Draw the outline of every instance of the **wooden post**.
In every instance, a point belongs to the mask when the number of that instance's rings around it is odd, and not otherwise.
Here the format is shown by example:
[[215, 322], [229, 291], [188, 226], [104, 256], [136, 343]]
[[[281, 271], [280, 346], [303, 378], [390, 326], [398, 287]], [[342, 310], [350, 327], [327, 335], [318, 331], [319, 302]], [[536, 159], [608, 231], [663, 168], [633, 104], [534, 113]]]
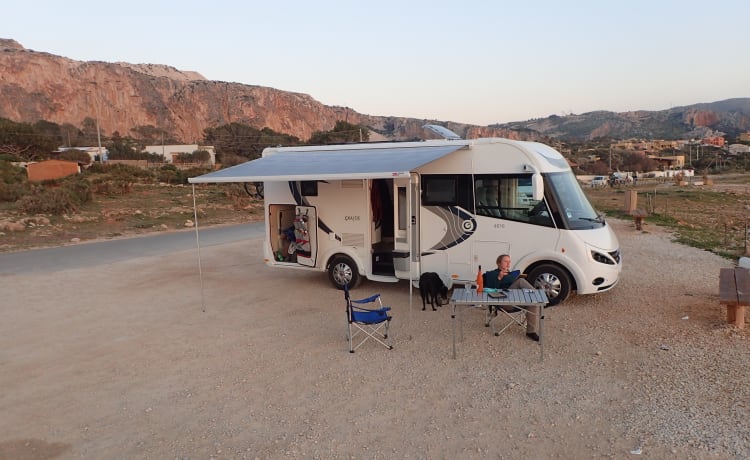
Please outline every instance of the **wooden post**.
[[637, 191], [633, 190], [628, 190], [625, 194], [625, 200], [624, 204], [625, 206], [625, 212], [630, 214], [637, 209]]

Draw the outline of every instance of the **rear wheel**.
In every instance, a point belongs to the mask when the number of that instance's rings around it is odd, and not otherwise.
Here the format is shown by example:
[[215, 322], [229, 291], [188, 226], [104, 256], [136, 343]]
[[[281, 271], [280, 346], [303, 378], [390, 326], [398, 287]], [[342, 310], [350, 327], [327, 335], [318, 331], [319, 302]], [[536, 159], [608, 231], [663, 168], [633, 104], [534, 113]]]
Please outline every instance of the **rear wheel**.
[[553, 306], [561, 303], [568, 298], [571, 291], [571, 284], [570, 277], [567, 272], [558, 266], [550, 264], [544, 264], [533, 269], [529, 274], [528, 279], [533, 286], [538, 289], [544, 289], [549, 300], [548, 306]]
[[339, 255], [341, 256], [335, 256], [329, 265], [328, 270], [329, 278], [334, 287], [343, 290], [344, 286], [348, 284], [349, 289], [357, 288], [361, 281], [356, 264], [347, 256]]

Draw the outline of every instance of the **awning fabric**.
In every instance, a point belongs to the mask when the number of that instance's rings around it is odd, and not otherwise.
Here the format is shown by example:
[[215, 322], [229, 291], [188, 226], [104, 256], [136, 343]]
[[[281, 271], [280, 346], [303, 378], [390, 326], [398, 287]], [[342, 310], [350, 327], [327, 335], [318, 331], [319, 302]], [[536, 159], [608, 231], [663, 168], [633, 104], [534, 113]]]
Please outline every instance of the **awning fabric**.
[[298, 150], [278, 152], [249, 162], [189, 179], [190, 183], [216, 183], [280, 181], [318, 180], [368, 179], [402, 177], [408, 176], [414, 169], [465, 147], [466, 143], [453, 143], [439, 146], [389, 147], [358, 148], [323, 150]]

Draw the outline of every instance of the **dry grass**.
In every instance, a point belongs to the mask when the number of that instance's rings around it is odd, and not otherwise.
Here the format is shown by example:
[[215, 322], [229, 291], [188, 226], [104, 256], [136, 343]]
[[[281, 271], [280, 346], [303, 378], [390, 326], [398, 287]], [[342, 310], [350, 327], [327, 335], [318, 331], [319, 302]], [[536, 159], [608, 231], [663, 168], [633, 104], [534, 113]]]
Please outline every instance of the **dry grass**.
[[[647, 223], [667, 227], [675, 231], [675, 241], [710, 251], [727, 258], [735, 258], [746, 253], [746, 238], [750, 204], [750, 175], [712, 176], [713, 185], [697, 186], [678, 186], [670, 182], [640, 181], [638, 187], [602, 188], [584, 188], [587, 195], [597, 209], [613, 217], [628, 217], [623, 213], [626, 190], [636, 190], [638, 194], [638, 208], [648, 211]], [[0, 207], [0, 250], [4, 252], [31, 248], [66, 244], [77, 238], [82, 241], [111, 238], [186, 228], [186, 223], [194, 220], [192, 185], [171, 185], [134, 184], [130, 192], [119, 196], [95, 195], [93, 201], [76, 214], [60, 216], [24, 216], [10, 206]], [[248, 222], [262, 219], [263, 201], [250, 198], [238, 184], [202, 185], [196, 187], [198, 218], [201, 226]], [[24, 222], [25, 231], [1, 230], [3, 222]]]
[[[26, 216], [8, 206], [0, 209], [0, 226], [5, 222], [23, 223], [24, 231], [1, 230], [0, 251], [5, 252], [32, 248], [64, 245], [76, 239], [81, 241], [114, 238], [187, 228], [195, 220], [193, 204], [192, 186], [176, 185], [133, 184], [131, 191], [124, 195], [117, 196], [95, 195], [93, 201], [75, 214], [58, 216], [53, 215], [35, 216]], [[251, 198], [236, 185], [196, 185], [196, 201], [199, 224], [203, 226], [245, 222], [262, 219], [263, 202]]]
[[712, 176], [713, 185], [687, 185], [679, 186], [671, 182], [653, 182], [641, 183], [636, 187], [585, 189], [587, 195], [597, 209], [611, 216], [620, 217], [628, 217], [624, 212], [626, 191], [635, 189], [638, 193], [637, 207], [648, 212], [647, 223], [667, 227], [675, 231], [675, 241], [684, 244], [713, 252], [726, 258], [732, 259], [746, 253], [746, 237], [750, 214], [750, 187], [746, 184], [750, 177], [750, 175]]

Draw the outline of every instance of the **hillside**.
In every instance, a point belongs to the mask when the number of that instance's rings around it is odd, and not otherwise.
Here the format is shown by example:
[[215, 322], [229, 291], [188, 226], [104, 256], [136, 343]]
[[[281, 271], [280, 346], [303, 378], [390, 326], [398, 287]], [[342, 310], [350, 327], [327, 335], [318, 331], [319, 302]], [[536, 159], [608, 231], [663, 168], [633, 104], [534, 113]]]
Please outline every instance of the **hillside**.
[[347, 107], [324, 105], [309, 95], [254, 85], [208, 80], [197, 72], [180, 70], [165, 64], [137, 64], [121, 62], [81, 61], [27, 49], [13, 39], [0, 39], [0, 118], [32, 123], [42, 120], [81, 127], [85, 119], [98, 120], [104, 137], [115, 133], [138, 138], [136, 128], [148, 128], [153, 132], [162, 132], [179, 142], [200, 143], [205, 128], [237, 123], [261, 129], [266, 127], [307, 141], [315, 131], [330, 131], [339, 119], [368, 127], [376, 134], [370, 135], [372, 140], [403, 140], [424, 138], [426, 134], [422, 127], [426, 123], [439, 123], [466, 138], [497, 136], [523, 140], [615, 138], [656, 138], [669, 139], [701, 136], [717, 131], [733, 136], [750, 129], [750, 97], [655, 111], [640, 111], [620, 113], [600, 111], [576, 115], [556, 116], [482, 127], [459, 122], [361, 114]]
[[497, 125], [493, 127], [523, 132], [532, 132], [538, 135], [551, 138], [584, 140], [600, 137], [623, 139], [633, 138], [658, 139], [702, 138], [718, 132], [736, 137], [742, 132], [750, 131], [750, 98], [736, 98], [718, 102], [697, 104], [660, 111], [639, 111], [618, 113], [606, 111], [590, 112], [578, 115], [558, 116], [554, 115], [546, 118]]
[[[261, 129], [265, 127], [307, 140], [315, 131], [329, 131], [340, 120], [364, 125], [390, 139], [424, 138], [423, 124], [438, 121], [397, 117], [372, 116], [358, 113], [346, 107], [324, 105], [308, 95], [246, 84], [207, 80], [196, 72], [179, 70], [166, 65], [150, 64], [110, 63], [97, 61], [83, 62], [27, 49], [13, 40], [0, 38], [0, 117], [20, 122], [50, 121], [59, 124], [67, 123], [80, 127], [85, 118], [98, 119], [104, 134], [132, 135], [134, 127], [149, 126], [183, 142], [199, 142], [205, 128], [238, 123]], [[513, 133], [497, 129], [475, 127], [467, 124], [439, 122], [467, 137], [486, 135], [514, 137]]]

